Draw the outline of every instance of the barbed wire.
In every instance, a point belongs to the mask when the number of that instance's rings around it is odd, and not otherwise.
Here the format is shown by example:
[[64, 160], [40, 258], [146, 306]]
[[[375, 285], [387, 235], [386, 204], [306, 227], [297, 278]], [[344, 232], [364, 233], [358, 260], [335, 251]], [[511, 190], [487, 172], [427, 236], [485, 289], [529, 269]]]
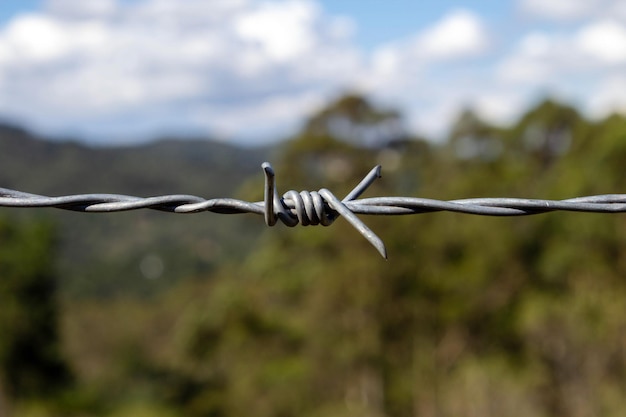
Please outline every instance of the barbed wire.
[[226, 214], [250, 213], [263, 215], [268, 226], [273, 226], [279, 221], [289, 227], [315, 225], [330, 226], [339, 215], [343, 217], [376, 248], [386, 260], [387, 254], [384, 242], [355, 214], [376, 215], [405, 215], [444, 211], [489, 216], [521, 216], [538, 214], [553, 211], [564, 211], [606, 213], [626, 213], [626, 194], [613, 194], [589, 196], [560, 200], [509, 198], [479, 198], [450, 200], [446, 201], [413, 197], [378, 197], [358, 199], [361, 195], [381, 174], [381, 166], [374, 167], [348, 195], [341, 200], [324, 187], [318, 191], [287, 191], [281, 198], [277, 191], [275, 173], [270, 164], [266, 162], [261, 165], [265, 175], [264, 202], [250, 202], [229, 198], [206, 199], [192, 195], [168, 195], [145, 198], [118, 194], [82, 194], [52, 197], [28, 193], [0, 187], [0, 207], [26, 208], [49, 207], [80, 212], [105, 213], [144, 209], [149, 209], [177, 213], [212, 212]]

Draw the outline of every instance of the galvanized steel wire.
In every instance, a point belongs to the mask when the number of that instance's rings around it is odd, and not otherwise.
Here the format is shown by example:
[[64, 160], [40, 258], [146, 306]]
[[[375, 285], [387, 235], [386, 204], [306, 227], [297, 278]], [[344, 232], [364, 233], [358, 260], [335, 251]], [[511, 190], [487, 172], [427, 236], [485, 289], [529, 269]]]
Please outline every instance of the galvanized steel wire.
[[387, 254], [383, 241], [358, 218], [355, 214], [378, 215], [408, 215], [443, 211], [490, 216], [518, 216], [531, 215], [553, 211], [563, 211], [605, 213], [626, 213], [626, 194], [612, 194], [581, 197], [562, 200], [507, 198], [479, 198], [444, 201], [418, 197], [376, 197], [359, 199], [360, 195], [380, 176], [381, 166], [376, 166], [368, 174], [344, 199], [340, 200], [331, 192], [324, 188], [317, 191], [287, 191], [281, 198], [277, 191], [274, 171], [268, 162], [262, 165], [265, 176], [264, 202], [250, 202], [229, 198], [206, 199], [191, 195], [168, 195], [144, 198], [134, 196], [113, 194], [86, 194], [51, 197], [0, 188], [0, 207], [14, 207], [21, 208], [48, 207], [81, 212], [106, 213], [142, 209], [149, 209], [177, 213], [215, 212], [225, 214], [252, 213], [264, 216], [267, 226], [273, 226], [279, 221], [290, 227], [298, 225], [318, 225], [329, 226], [337, 217], [342, 216], [348, 221], [386, 258]]

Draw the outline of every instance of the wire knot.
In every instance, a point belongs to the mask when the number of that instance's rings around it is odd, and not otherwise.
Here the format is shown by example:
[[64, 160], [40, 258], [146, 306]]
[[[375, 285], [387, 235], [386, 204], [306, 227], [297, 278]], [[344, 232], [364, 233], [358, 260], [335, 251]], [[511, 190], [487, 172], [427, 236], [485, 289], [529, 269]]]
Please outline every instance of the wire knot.
[[337, 212], [333, 211], [320, 193], [315, 191], [302, 191], [299, 193], [292, 189], [284, 194], [280, 200], [283, 210], [279, 210], [278, 217], [284, 224], [290, 227], [300, 224], [304, 226], [313, 225], [318, 225], [329, 226], [337, 216]]
[[261, 164], [265, 174], [264, 211], [265, 222], [269, 226], [274, 226], [279, 220], [288, 227], [293, 227], [299, 224], [304, 226], [317, 225], [329, 226], [340, 215], [353, 225], [378, 251], [385, 259], [387, 258], [386, 249], [381, 239], [359, 219], [345, 203], [357, 198], [373, 183], [376, 178], [380, 178], [380, 166], [374, 167], [369, 173], [343, 200], [339, 200], [333, 193], [326, 189], [311, 192], [305, 191], [298, 192], [293, 190], [288, 191], [280, 198], [277, 191], [274, 171], [269, 162]]

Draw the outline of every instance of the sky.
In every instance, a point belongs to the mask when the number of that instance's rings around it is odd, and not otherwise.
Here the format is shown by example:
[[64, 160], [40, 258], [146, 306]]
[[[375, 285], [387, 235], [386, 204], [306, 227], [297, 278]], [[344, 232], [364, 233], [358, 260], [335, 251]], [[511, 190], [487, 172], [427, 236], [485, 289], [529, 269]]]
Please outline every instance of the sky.
[[400, 109], [408, 130], [418, 135], [441, 139], [460, 112], [469, 107], [494, 124], [512, 123], [529, 107], [548, 96], [574, 105], [589, 118], [601, 118], [615, 112], [626, 113], [626, 3], [622, 0], [419, 0], [21, 0], [0, 1], [0, 118], [52, 137], [69, 137], [103, 145], [132, 143], [166, 135], [206, 136], [241, 144], [261, 144], [278, 141], [296, 132], [306, 118], [344, 92], [361, 92], [378, 105]]

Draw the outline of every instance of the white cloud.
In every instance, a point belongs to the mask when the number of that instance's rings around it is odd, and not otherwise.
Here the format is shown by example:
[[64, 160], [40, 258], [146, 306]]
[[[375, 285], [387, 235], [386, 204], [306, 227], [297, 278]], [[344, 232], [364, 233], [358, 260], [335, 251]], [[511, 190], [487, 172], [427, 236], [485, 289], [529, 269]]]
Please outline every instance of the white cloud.
[[598, 118], [605, 117], [613, 113], [620, 113], [626, 115], [626, 86], [626, 76], [620, 74], [609, 77], [601, 82], [598, 88], [593, 91], [587, 104], [586, 108], [591, 116]]
[[431, 26], [419, 31], [409, 38], [381, 46], [374, 51], [371, 58], [371, 70], [366, 73], [362, 85], [376, 96], [384, 98], [386, 102], [396, 103], [408, 113], [407, 121], [409, 129], [433, 138], [443, 138], [451, 124], [462, 110], [469, 106], [475, 107], [490, 120], [498, 122], [509, 121], [519, 113], [519, 99], [506, 100], [512, 90], [497, 82], [492, 73], [477, 68], [473, 65], [493, 53], [488, 27], [479, 16], [468, 11], [450, 11]]
[[487, 30], [479, 17], [469, 11], [458, 10], [449, 13], [429, 27], [417, 33], [412, 37], [381, 46], [373, 52], [372, 64], [375, 70], [383, 76], [388, 76], [396, 72], [405, 72], [418, 69], [433, 63], [449, 61], [480, 55], [486, 51], [488, 44]]
[[578, 19], [589, 15], [594, 8], [597, 7], [597, 0], [520, 0], [520, 6], [523, 11], [532, 15], [547, 18], [561, 20], [567, 20]]
[[[542, 12], [544, 17], [552, 17], [557, 23], [538, 26], [531, 24], [511, 30], [504, 41], [489, 43], [488, 29], [479, 17], [460, 12], [449, 14], [431, 27], [417, 33], [411, 38], [381, 46], [372, 55], [371, 73], [367, 73], [369, 90], [389, 101], [395, 100], [403, 109], [407, 109], [410, 128], [431, 135], [442, 135], [464, 107], [473, 107], [480, 116], [493, 123], [502, 124], [511, 123], [538, 100], [548, 96], [580, 104], [582, 110], [595, 114], [605, 115], [614, 110], [624, 111], [626, 107], [626, 80], [622, 74], [626, 73], [626, 24], [619, 19], [626, 18], [626, 3], [613, 0], [603, 0], [604, 10], [595, 10], [591, 1], [549, 2], [542, 0], [541, 4], [551, 3]], [[610, 79], [597, 86], [598, 80]], [[612, 14], [611, 19], [602, 16]], [[579, 19], [575, 24], [570, 19]]]
[[626, 21], [626, 3], [622, 0], [517, 0], [519, 10], [523, 13], [531, 17], [551, 21], [568, 23], [592, 19], [607, 18], [612, 18]]
[[502, 86], [494, 88], [487, 89], [477, 96], [472, 103], [472, 106], [480, 117], [493, 123], [501, 125], [506, 125], [514, 122], [516, 118], [520, 115], [521, 111], [525, 110], [529, 103], [529, 97], [518, 91], [507, 91]]
[[366, 91], [371, 91], [388, 99], [395, 97], [401, 102], [408, 101], [408, 107], [414, 105], [414, 99], [407, 99], [407, 96], [417, 96], [422, 97], [431, 86], [432, 78], [438, 78], [434, 73], [441, 68], [457, 66], [487, 53], [489, 45], [487, 27], [475, 13], [464, 10], [456, 10], [448, 13], [430, 26], [423, 29], [408, 38], [382, 45], [374, 50], [371, 56], [369, 69], [358, 83]]
[[[588, 19], [583, 23], [567, 27], [558, 26], [548, 29], [524, 34], [508, 54], [502, 57], [495, 70], [495, 80], [504, 91], [511, 90], [520, 92], [527, 97], [546, 95], [556, 96], [564, 100], [579, 104], [581, 110], [594, 117], [602, 117], [614, 111], [626, 111], [626, 79], [622, 74], [626, 73], [626, 25], [614, 19]], [[527, 99], [515, 105], [524, 110], [523, 103], [532, 103]], [[485, 113], [496, 114], [493, 109]]]
[[570, 76], [597, 75], [626, 63], [626, 26], [614, 21], [600, 20], [590, 22], [574, 30], [557, 32], [553, 31], [530, 32], [521, 37], [517, 44], [507, 55], [503, 56], [496, 68], [497, 79], [509, 83], [518, 83], [529, 86], [542, 86], [568, 83]]
[[[275, 132], [277, 124], [289, 128], [296, 129], [302, 119], [294, 116], [294, 108], [304, 115], [312, 113], [324, 104], [325, 98], [311, 90], [300, 94], [293, 93], [271, 96], [254, 103], [226, 106], [206, 105], [196, 107], [189, 115], [189, 122], [211, 129], [218, 138], [229, 139], [236, 135], [241, 142], [253, 142], [264, 136], [269, 142], [284, 138], [271, 135]], [[244, 119], [248, 129], [242, 131], [241, 125]]]
[[[277, 134], [284, 134], [287, 123], [301, 120], [310, 109], [310, 103], [323, 98], [331, 91], [346, 86], [362, 66], [360, 55], [349, 40], [352, 30], [348, 20], [325, 15], [313, 0], [258, 1], [254, 0], [185, 0], [150, 0], [128, 3], [100, 0], [79, 5], [69, 0], [49, 0], [42, 12], [15, 17], [6, 27], [0, 27], [0, 79], [11, 80], [0, 85], [0, 114], [18, 117], [46, 130], [66, 128], [101, 137], [129, 132], [152, 124], [151, 133], [159, 128], [170, 129], [173, 117], [161, 117], [168, 112], [189, 123], [189, 130], [227, 131], [230, 136], [244, 135], [262, 123], [266, 132], [273, 125]], [[207, 118], [200, 121], [188, 114], [202, 114]], [[235, 113], [229, 109], [243, 109]], [[264, 117], [250, 117], [254, 113]], [[242, 115], [234, 122], [237, 113]]]
[[416, 55], [436, 60], [454, 59], [459, 57], [474, 56], [484, 52], [488, 44], [487, 39], [486, 31], [480, 19], [473, 13], [463, 10], [459, 10], [446, 15], [443, 19], [417, 36], [412, 46]]
[[576, 40], [580, 49], [592, 57], [608, 64], [626, 63], [626, 27], [615, 21], [605, 20], [593, 23], [582, 29], [578, 35]]
[[429, 106], [417, 105], [409, 111], [416, 116], [409, 120], [409, 128], [413, 131], [419, 132], [420, 134], [425, 135], [436, 140], [440, 140], [445, 137], [452, 121], [456, 118], [463, 106], [463, 103], [457, 100], [445, 99], [436, 102]]
[[12, 22], [6, 29], [4, 35], [4, 61], [10, 63], [11, 60], [24, 60], [30, 62], [43, 62], [59, 58], [63, 56], [68, 52], [71, 39], [61, 23], [56, 20], [36, 15], [25, 15]]
[[316, 35], [314, 25], [319, 16], [319, 12], [313, 3], [306, 2], [290, 2], [285, 5], [277, 3], [270, 3], [262, 4], [256, 9], [242, 15], [235, 22], [235, 29], [238, 35], [244, 40], [258, 44], [269, 58], [280, 62], [296, 58], [312, 48], [316, 40]]
[[567, 59], [569, 51], [564, 58], [562, 52], [572, 50], [567, 45], [567, 40], [556, 35], [552, 35], [542, 32], [533, 32], [524, 36], [512, 52], [503, 58], [496, 68], [496, 74], [499, 80], [511, 83], [524, 83], [536, 85], [540, 85], [546, 83], [552, 75], [562, 67], [561, 59]]
[[47, 0], [45, 6], [47, 10], [56, 15], [61, 15], [65, 17], [86, 18], [93, 18], [113, 15], [117, 8], [117, 4], [115, 0], [93, 0], [85, 1], [65, 0]]

